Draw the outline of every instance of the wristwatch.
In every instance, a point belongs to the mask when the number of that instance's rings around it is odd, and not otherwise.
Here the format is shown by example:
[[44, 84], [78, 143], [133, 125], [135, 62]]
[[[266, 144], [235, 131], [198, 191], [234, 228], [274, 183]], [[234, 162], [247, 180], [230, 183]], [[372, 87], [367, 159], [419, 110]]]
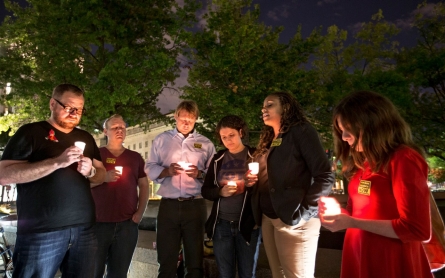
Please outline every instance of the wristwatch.
[[92, 165], [90, 175], [84, 177], [88, 178], [92, 178], [96, 173], [96, 168], [93, 166]]
[[200, 174], [198, 175], [197, 179], [204, 179], [205, 177], [205, 173], [201, 170], [199, 170]]

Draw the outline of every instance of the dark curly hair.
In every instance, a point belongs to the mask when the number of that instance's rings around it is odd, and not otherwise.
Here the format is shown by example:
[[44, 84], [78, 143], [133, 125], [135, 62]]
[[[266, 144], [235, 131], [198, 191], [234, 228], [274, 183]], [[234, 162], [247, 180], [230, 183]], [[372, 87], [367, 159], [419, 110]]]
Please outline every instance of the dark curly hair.
[[241, 130], [241, 132], [240, 137], [243, 138], [248, 132], [248, 127], [247, 125], [241, 117], [234, 115], [229, 115], [224, 117], [223, 117], [218, 123], [215, 130], [215, 135], [218, 140], [219, 140], [220, 144], [223, 144], [221, 137], [219, 133], [222, 127], [223, 128], [230, 128], [234, 129], [238, 131]]
[[[285, 133], [289, 131], [290, 127], [303, 123], [308, 122], [308, 121], [300, 105], [294, 96], [287, 92], [274, 92], [267, 97], [276, 97], [279, 101], [282, 108], [280, 133]], [[261, 133], [260, 138], [255, 155], [260, 155], [266, 153], [266, 152], [274, 138], [274, 131], [272, 127], [264, 125], [263, 129]]]

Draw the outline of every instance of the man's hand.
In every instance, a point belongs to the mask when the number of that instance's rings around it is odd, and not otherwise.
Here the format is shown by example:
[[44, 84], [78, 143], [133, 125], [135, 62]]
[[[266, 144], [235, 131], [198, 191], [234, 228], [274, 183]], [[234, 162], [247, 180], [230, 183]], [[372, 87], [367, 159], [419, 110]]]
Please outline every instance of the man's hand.
[[82, 156], [79, 162], [78, 163], [77, 171], [81, 173], [81, 174], [85, 176], [89, 176], [91, 172], [92, 165], [92, 161], [90, 158]]
[[169, 168], [168, 169], [168, 175], [171, 176], [179, 175], [183, 170], [179, 164], [175, 163], [171, 163]]
[[117, 170], [113, 169], [106, 172], [105, 182], [116, 182], [121, 176], [120, 172]]
[[197, 167], [198, 166], [193, 165], [189, 165], [187, 170], [185, 170], [185, 172], [189, 177], [194, 178], [195, 178], [195, 179], [199, 177], [199, 172], [200, 172]]
[[64, 168], [76, 162], [80, 162], [83, 152], [80, 148], [73, 146], [71, 146], [66, 149], [63, 153], [56, 158], [55, 159], [57, 163], [60, 167], [58, 168]]
[[138, 210], [132, 217], [132, 221], [137, 224], [139, 224], [142, 219], [143, 215], [143, 211], [141, 214]]

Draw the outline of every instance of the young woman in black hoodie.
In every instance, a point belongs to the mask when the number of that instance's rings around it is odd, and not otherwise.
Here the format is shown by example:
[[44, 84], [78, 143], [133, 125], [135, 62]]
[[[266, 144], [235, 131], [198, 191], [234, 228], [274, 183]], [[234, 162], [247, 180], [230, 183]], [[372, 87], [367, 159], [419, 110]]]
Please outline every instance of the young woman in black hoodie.
[[260, 241], [260, 230], [255, 224], [251, 204], [251, 187], [246, 187], [244, 178], [248, 168], [248, 163], [252, 161], [252, 155], [255, 149], [243, 145], [242, 138], [247, 134], [247, 125], [240, 117], [231, 115], [221, 119], [216, 128], [216, 134], [226, 149], [219, 151], [213, 158], [204, 181], [202, 192], [203, 197], [214, 202], [211, 214], [206, 223], [206, 232], [208, 237], [213, 239], [213, 247], [220, 277], [235, 277], [237, 267], [239, 278], [254, 278]]

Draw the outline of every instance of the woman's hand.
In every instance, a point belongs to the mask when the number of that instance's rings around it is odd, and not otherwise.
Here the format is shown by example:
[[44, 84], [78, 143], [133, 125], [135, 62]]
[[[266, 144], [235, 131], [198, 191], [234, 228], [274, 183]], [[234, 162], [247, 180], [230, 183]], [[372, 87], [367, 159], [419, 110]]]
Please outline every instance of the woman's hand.
[[341, 230], [342, 230], [353, 227], [354, 221], [354, 219], [350, 216], [347, 214], [341, 213], [337, 215], [324, 215], [320, 218], [322, 226], [331, 231], [331, 232], [335, 232]]
[[337, 200], [331, 197], [321, 197], [318, 201], [319, 217], [322, 225], [330, 231], [334, 232], [348, 228], [352, 227], [353, 223], [353, 219], [349, 215], [347, 211], [340, 208], [340, 205]]
[[252, 187], [258, 180], [258, 175], [256, 174], [251, 174], [251, 170], [248, 170], [245, 175], [244, 177], [245, 181], [245, 186], [250, 187]]
[[237, 186], [236, 186], [225, 184], [220, 190], [219, 194], [223, 197], [229, 197], [233, 195], [237, 190]]

